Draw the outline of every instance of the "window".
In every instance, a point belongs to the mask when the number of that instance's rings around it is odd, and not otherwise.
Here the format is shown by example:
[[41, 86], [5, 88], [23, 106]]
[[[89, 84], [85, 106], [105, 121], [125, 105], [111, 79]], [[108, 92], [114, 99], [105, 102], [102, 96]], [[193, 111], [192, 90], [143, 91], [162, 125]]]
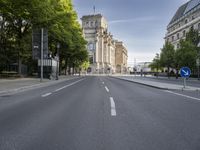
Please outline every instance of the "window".
[[88, 46], [88, 50], [92, 51], [95, 50], [95, 46], [94, 43], [89, 43]]
[[181, 38], [179, 37], [179, 33], [177, 33], [177, 39]]
[[178, 42], [177, 47], [178, 50], [180, 48], [180, 44]]
[[183, 37], [187, 36], [186, 35], [186, 31], [184, 29], [183, 33]]
[[200, 31], [200, 22], [198, 25], [198, 31]]
[[86, 22], [86, 26], [89, 26], [89, 22]]
[[93, 21], [90, 22], [90, 27], [91, 27], [95, 26], [93, 25]]
[[185, 22], [186, 25], [188, 23], [188, 19], [186, 19]]
[[194, 18], [196, 17], [192, 16], [192, 20], [196, 19]]
[[172, 41], [174, 41], [174, 36], [172, 36]]

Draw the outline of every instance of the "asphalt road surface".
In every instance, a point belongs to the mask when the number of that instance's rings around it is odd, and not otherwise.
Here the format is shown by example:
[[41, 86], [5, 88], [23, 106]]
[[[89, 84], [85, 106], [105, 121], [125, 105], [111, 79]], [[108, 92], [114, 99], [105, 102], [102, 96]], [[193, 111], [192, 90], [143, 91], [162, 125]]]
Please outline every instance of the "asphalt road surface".
[[33, 89], [12, 95], [5, 95], [0, 97], [0, 150], [200, 150], [200, 100], [199, 93], [187, 93], [175, 91], [165, 91], [152, 88], [109, 77], [82, 77], [46, 87]]

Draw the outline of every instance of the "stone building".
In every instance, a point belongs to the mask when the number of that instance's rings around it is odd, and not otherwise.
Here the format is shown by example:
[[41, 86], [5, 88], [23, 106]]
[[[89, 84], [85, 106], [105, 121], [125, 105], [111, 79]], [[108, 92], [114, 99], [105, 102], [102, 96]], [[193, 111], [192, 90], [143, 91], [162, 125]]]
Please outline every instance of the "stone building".
[[106, 19], [100, 14], [96, 14], [98, 15], [89, 15], [81, 17], [84, 36], [88, 43], [87, 46], [88, 52], [89, 50], [90, 64], [91, 64], [90, 68], [92, 73], [111, 73], [115, 72], [115, 43], [113, 39], [113, 36], [109, 33], [108, 32], [108, 27]]
[[115, 59], [116, 69], [116, 73], [126, 73], [127, 71], [127, 60], [128, 58], [127, 49], [124, 47], [123, 42], [119, 41], [115, 41], [115, 47], [116, 45], [115, 54], [116, 52], [115, 57], [116, 57]]
[[[92, 73], [115, 73], [116, 71], [116, 42], [113, 38], [112, 34], [108, 32], [108, 25], [106, 19], [100, 14], [96, 14], [94, 15], [90, 15], [84, 16], [81, 18], [82, 22], [82, 25], [84, 36], [87, 42], [88, 42], [87, 47], [89, 53], [90, 61], [90, 69]], [[127, 65], [127, 62], [123, 62]], [[122, 65], [121, 63], [120, 66]]]
[[173, 44], [176, 50], [180, 45], [179, 43], [180, 39], [184, 39], [186, 35], [187, 32], [192, 28], [200, 31], [200, 0], [190, 0], [190, 1], [186, 3], [179, 7], [179, 8], [171, 20], [168, 26], [167, 27], [167, 32], [165, 37], [165, 41], [167, 41]]

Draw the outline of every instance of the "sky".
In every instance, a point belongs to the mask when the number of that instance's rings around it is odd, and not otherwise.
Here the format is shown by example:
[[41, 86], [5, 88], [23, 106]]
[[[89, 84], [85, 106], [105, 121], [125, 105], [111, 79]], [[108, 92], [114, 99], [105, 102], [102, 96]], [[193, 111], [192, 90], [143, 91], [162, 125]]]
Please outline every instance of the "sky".
[[95, 6], [97, 15], [99, 12], [105, 17], [108, 22], [108, 30], [115, 37], [113, 38], [124, 42], [124, 44], [128, 51], [128, 64], [133, 65], [135, 61], [136, 63], [141, 62], [147, 62], [152, 61], [156, 54], [156, 53], [160, 53], [160, 49], [163, 47], [166, 30], [168, 24], [177, 10], [180, 6], [189, 0], [73, 0], [73, 4], [76, 11], [78, 15], [79, 19], [84, 15], [89, 15], [94, 14], [93, 7]]

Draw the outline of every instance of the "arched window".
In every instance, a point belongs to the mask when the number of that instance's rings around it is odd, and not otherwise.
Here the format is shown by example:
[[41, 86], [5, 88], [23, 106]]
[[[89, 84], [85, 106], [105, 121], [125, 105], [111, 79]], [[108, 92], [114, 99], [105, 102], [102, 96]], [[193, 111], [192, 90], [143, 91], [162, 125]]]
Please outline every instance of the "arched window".
[[186, 25], [188, 23], [188, 19], [186, 19], [185, 22]]

